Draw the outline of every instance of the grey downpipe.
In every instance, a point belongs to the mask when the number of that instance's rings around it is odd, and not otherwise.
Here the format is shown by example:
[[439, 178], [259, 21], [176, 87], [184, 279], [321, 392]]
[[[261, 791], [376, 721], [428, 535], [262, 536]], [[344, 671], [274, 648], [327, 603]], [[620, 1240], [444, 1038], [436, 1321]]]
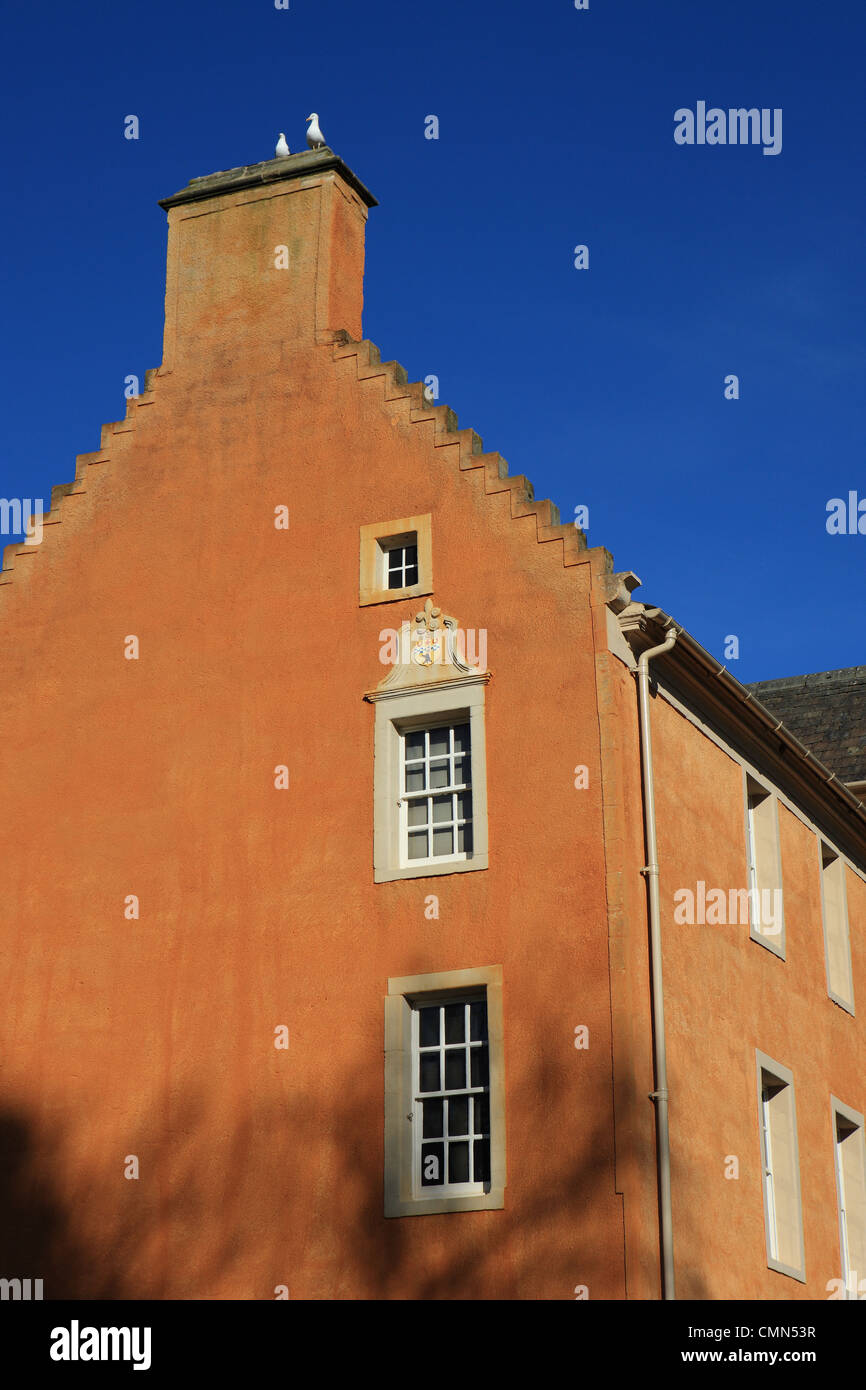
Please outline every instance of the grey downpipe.
[[646, 875], [648, 883], [653, 1022], [653, 1040], [656, 1090], [650, 1095], [656, 1104], [657, 1155], [660, 1211], [662, 1268], [662, 1296], [664, 1300], [675, 1300], [670, 1160], [670, 1146], [660, 919], [659, 871], [655, 812], [648, 667], [650, 660], [672, 648], [677, 638], [676, 630], [672, 629], [663, 643], [644, 652], [637, 664], [644, 799], [644, 813], [648, 862], [642, 871]]

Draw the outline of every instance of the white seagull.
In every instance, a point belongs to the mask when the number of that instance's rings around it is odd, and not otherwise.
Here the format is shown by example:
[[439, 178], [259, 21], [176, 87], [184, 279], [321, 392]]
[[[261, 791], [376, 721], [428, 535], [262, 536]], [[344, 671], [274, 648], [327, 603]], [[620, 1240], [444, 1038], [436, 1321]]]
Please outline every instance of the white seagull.
[[326, 142], [318, 124], [318, 117], [317, 113], [313, 113], [305, 119], [309, 123], [307, 133], [307, 143], [310, 149], [317, 149], [325, 146]]
[[280, 132], [278, 141], [276, 145], [275, 152], [276, 157], [289, 157], [290, 151], [286, 141], [284, 133]]

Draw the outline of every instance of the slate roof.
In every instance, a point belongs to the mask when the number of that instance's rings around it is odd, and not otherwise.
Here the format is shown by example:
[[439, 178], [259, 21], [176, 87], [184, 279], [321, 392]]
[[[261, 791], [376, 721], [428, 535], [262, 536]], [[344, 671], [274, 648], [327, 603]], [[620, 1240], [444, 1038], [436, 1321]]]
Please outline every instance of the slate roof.
[[746, 688], [802, 742], [812, 753], [844, 782], [851, 783], [866, 779], [866, 665], [749, 684]]

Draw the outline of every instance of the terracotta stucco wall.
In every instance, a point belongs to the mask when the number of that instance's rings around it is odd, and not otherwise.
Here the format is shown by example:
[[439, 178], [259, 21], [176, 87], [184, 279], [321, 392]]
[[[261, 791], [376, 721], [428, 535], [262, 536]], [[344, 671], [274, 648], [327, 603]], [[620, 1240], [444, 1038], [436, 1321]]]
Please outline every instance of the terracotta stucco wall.
[[[608, 950], [590, 578], [598, 553], [564, 567], [562, 542], [538, 544], [534, 514], [513, 518], [511, 493], [485, 491], [486, 469], [460, 470], [461, 447], [435, 448], [433, 422], [411, 423], [408, 401], [386, 401], [383, 376], [359, 380], [357, 359], [315, 341], [309, 309], [325, 272], [300, 222], [295, 295], [284, 338], [271, 295], [252, 291], [280, 227], [261, 223], [240, 265], [246, 213], [211, 224], [193, 259], [209, 305], [176, 316], [199, 341], [188, 367], [176, 341], [170, 366], [88, 465], [36, 553], [19, 559], [1, 594], [4, 825], [0, 878], [6, 943], [0, 980], [5, 1148], [11, 1170], [4, 1273], [45, 1277], [46, 1294], [269, 1298], [281, 1283], [296, 1297], [569, 1297], [580, 1283], [597, 1299], [624, 1295], [622, 1208], [614, 1187]], [[431, 511], [436, 601], [465, 627], [486, 628], [492, 679], [487, 689], [490, 870], [374, 886], [372, 871], [373, 709], [361, 696], [381, 679], [379, 632], [416, 612], [418, 602], [358, 608], [358, 530], [362, 524]], [[504, 968], [509, 1183], [504, 1211], [385, 1220], [382, 1214], [383, 1003], [388, 977], [497, 964]], [[220, 256], [229, 256], [243, 283], [240, 341], [232, 346], [218, 306]], [[358, 262], [358, 238], [339, 226], [327, 275]], [[589, 765], [590, 791], [574, 790], [574, 764]], [[289, 506], [289, 530], [274, 529], [274, 507]], [[274, 789], [276, 765], [289, 766], [289, 791]], [[573, 1047], [577, 1024], [590, 1027], [590, 1049]], [[278, 1024], [290, 1029], [288, 1052], [272, 1045]], [[427, 894], [439, 896], [439, 920], [424, 917]], [[138, 1181], [124, 1179], [127, 1154], [140, 1160]], [[140, 898], [140, 919], [123, 917], [129, 894]], [[128, 635], [140, 640], [139, 660], [123, 658]]]
[[[827, 1283], [842, 1274], [829, 1095], [862, 1112], [866, 1107], [866, 1043], [862, 1023], [830, 1000], [827, 992], [817, 836], [782, 803], [779, 809], [785, 924], [785, 961], [749, 937], [749, 926], [676, 923], [674, 893], [683, 888], [747, 888], [747, 870], [742, 775], [740, 766], [661, 697], [652, 701], [655, 758], [671, 1125], [674, 1234], [679, 1298], [819, 1299], [828, 1297]], [[755, 1049], [794, 1072], [806, 1264], [806, 1283], [766, 1268]], [[863, 926], [866, 895], [862, 878], [847, 869], [855, 1001], [861, 1010], [866, 996]], [[739, 1178], [725, 1178], [727, 1156], [738, 1159]]]

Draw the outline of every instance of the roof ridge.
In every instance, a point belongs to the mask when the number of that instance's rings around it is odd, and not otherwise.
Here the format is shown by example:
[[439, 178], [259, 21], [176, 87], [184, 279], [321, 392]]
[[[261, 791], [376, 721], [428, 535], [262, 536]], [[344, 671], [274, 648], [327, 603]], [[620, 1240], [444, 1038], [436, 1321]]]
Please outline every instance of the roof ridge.
[[838, 682], [866, 680], [866, 665], [859, 665], [846, 668], [837, 668], [787, 677], [777, 677], [748, 683], [749, 688], [791, 687], [799, 684], [804, 686], [811, 683], [816, 685], [833, 681]]

